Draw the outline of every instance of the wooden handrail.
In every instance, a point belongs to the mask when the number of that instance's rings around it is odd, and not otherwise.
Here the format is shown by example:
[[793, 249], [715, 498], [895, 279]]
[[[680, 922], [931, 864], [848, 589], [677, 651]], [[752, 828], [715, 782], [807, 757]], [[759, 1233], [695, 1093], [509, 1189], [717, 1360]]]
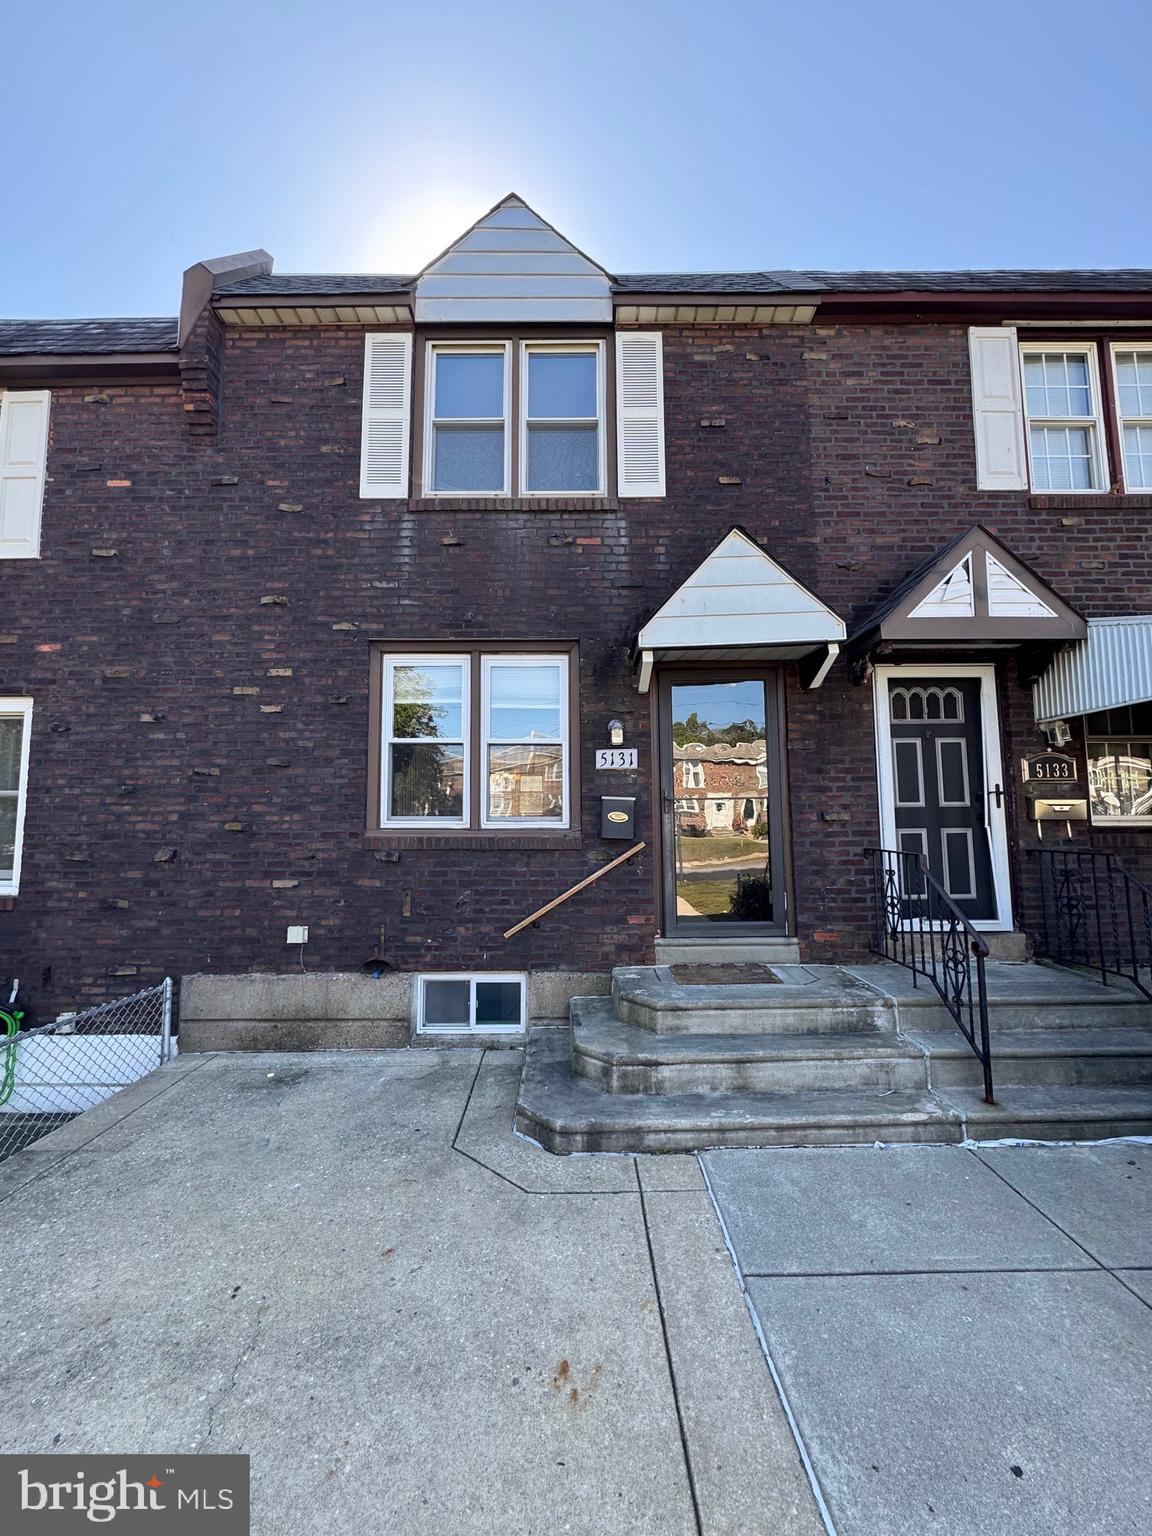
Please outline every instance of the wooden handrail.
[[640, 852], [646, 847], [646, 843], [641, 841], [619, 856], [600, 868], [508, 930], [504, 932], [503, 937], [509, 939], [528, 927], [615, 868]]

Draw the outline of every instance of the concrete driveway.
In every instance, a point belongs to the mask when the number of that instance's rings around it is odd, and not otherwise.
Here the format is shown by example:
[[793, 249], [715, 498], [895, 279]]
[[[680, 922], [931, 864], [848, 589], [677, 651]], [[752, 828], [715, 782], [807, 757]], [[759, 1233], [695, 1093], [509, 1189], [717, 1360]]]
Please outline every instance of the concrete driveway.
[[5, 1324], [0, 1333], [0, 1449], [7, 1451], [240, 1451], [252, 1455], [254, 1532], [285, 1536], [346, 1531], [404, 1536], [557, 1536], [818, 1535], [822, 1527], [800, 1459], [769, 1377], [695, 1159], [689, 1157], [557, 1159], [510, 1135], [520, 1052], [419, 1050], [381, 1053], [186, 1056], [0, 1166]]
[[6, 1325], [0, 1333], [0, 1451], [241, 1451], [252, 1455], [254, 1530], [264, 1536], [352, 1531], [400, 1536], [823, 1536], [1120, 1536], [1152, 1529], [1152, 1148], [1128, 1145], [1070, 1149], [875, 1148], [722, 1152], [692, 1156], [552, 1158], [509, 1132], [521, 1053], [461, 1050], [186, 1056], [0, 1166]]

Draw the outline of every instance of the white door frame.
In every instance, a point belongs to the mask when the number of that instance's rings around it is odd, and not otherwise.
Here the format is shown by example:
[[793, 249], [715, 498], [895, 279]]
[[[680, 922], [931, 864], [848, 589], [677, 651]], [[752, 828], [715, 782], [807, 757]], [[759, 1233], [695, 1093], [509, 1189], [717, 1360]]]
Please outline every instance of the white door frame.
[[980, 693], [986, 810], [997, 917], [972, 921], [974, 929], [993, 932], [1011, 932], [1013, 923], [1006, 815], [1006, 792], [998, 806], [990, 787], [1001, 783], [1007, 792], [999, 726], [995, 667], [991, 665], [920, 665], [905, 664], [877, 666], [873, 669], [876, 737], [877, 776], [882, 847], [896, 849], [892, 740], [888, 682], [902, 676], [938, 679], [980, 679]]

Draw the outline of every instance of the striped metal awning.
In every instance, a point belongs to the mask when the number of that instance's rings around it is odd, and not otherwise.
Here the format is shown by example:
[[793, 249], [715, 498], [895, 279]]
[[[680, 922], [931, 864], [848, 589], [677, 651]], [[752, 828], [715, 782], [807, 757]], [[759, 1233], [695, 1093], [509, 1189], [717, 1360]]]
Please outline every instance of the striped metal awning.
[[1152, 700], [1152, 614], [1117, 618], [1089, 619], [1087, 637], [1063, 648], [1034, 686], [1034, 705], [1037, 722], [1059, 719]]

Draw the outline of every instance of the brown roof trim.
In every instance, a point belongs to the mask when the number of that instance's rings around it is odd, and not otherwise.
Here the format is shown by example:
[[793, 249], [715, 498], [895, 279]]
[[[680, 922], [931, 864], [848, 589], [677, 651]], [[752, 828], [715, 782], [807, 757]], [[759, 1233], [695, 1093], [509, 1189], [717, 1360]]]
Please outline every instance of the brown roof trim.
[[0, 383], [11, 384], [17, 380], [77, 383], [123, 378], [139, 383], [154, 379], [166, 381], [179, 375], [179, 356], [173, 352], [154, 353], [60, 354], [25, 353], [0, 356]]

